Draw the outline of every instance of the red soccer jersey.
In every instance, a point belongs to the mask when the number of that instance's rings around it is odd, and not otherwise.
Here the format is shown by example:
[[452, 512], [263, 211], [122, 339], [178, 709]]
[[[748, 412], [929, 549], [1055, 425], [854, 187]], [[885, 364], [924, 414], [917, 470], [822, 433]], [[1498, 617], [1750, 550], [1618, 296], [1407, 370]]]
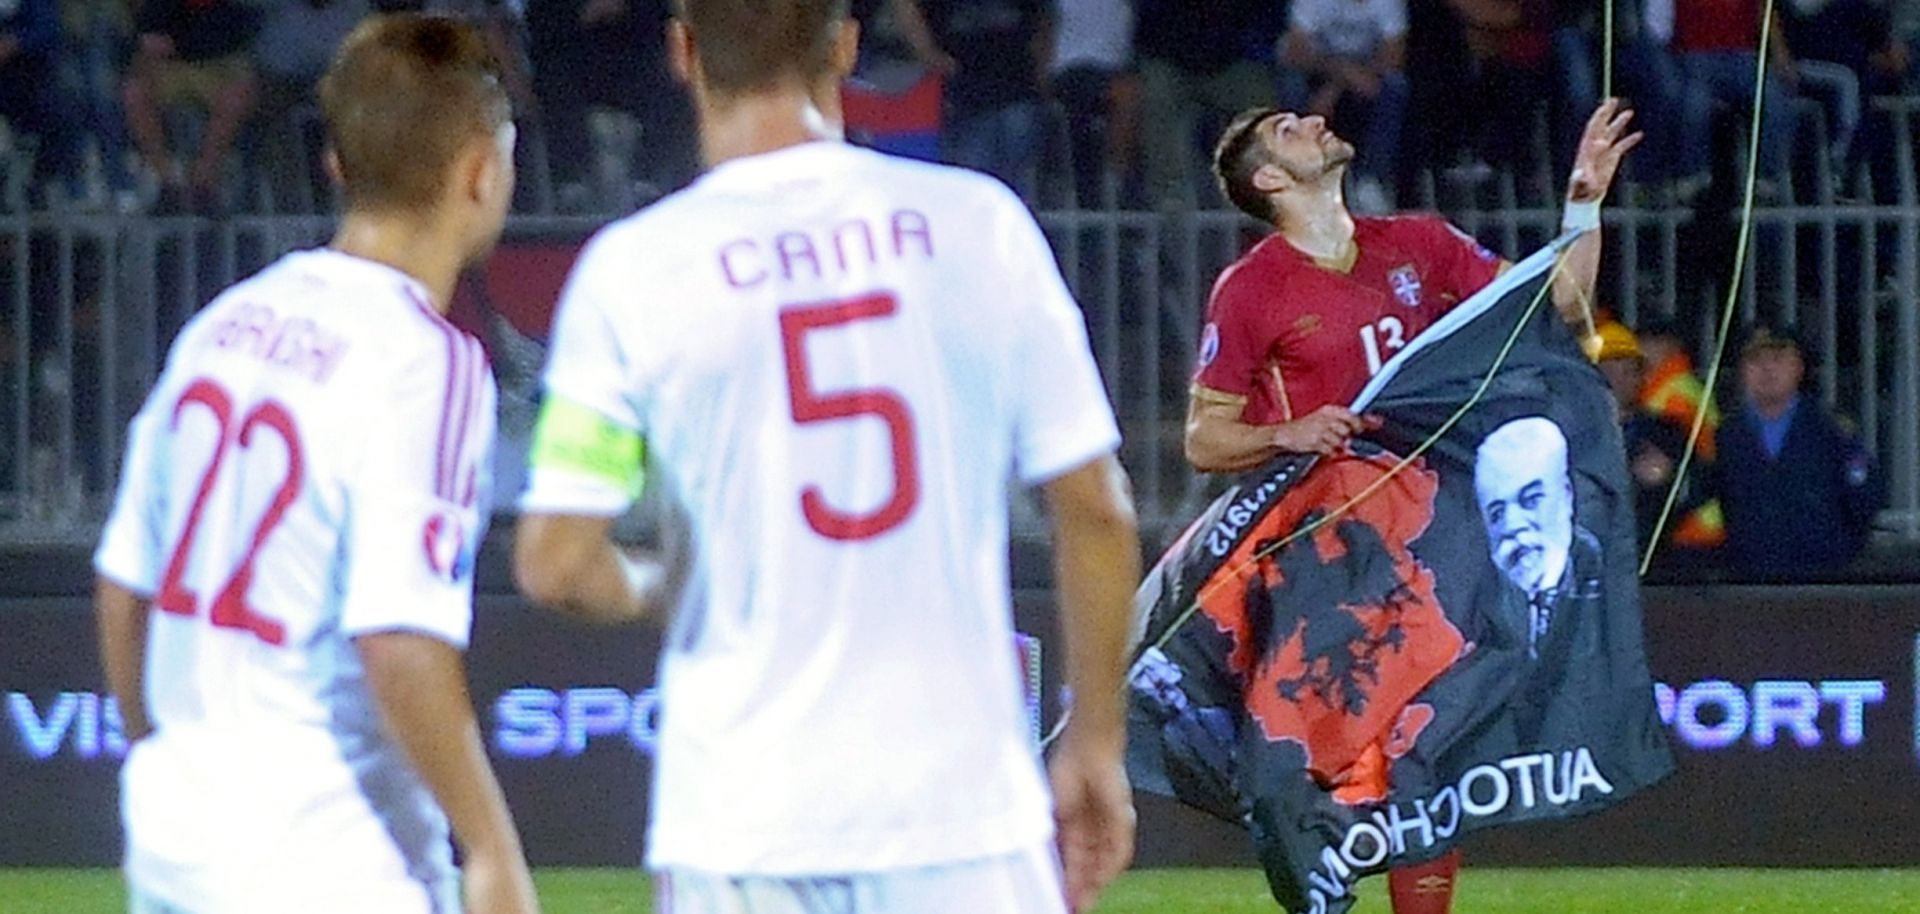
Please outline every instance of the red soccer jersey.
[[1316, 261], [1276, 234], [1262, 241], [1219, 277], [1212, 292], [1195, 375], [1195, 396], [1220, 402], [1243, 403], [1242, 421], [1260, 426], [1292, 420], [1327, 404], [1348, 405], [1386, 361], [1449, 310], [1494, 279], [1504, 266], [1498, 257], [1436, 216], [1357, 218], [1351, 263]]

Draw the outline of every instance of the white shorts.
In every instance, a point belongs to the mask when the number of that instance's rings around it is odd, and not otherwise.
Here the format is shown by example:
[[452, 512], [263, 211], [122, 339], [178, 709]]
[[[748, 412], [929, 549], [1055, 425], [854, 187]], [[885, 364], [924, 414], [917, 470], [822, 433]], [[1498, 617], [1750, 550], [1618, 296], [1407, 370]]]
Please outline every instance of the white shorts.
[[129, 896], [129, 914], [193, 914], [185, 909], [170, 905], [146, 895], [137, 889], [131, 889]]
[[[295, 911], [304, 913], [349, 911], [367, 914], [462, 914], [458, 881], [446, 886], [426, 887], [414, 883], [410, 892], [403, 886], [396, 886], [397, 891], [358, 893], [335, 899], [303, 898], [274, 903], [270, 910], [281, 912]], [[198, 908], [172, 904], [130, 883], [128, 914], [216, 914], [220, 908]], [[260, 910], [259, 905], [244, 903], [236, 911]]]
[[1066, 914], [1063, 880], [1053, 846], [1049, 843], [1011, 854], [937, 866], [835, 876], [799, 877], [734, 876], [673, 869], [656, 874], [656, 914], [983, 914]]

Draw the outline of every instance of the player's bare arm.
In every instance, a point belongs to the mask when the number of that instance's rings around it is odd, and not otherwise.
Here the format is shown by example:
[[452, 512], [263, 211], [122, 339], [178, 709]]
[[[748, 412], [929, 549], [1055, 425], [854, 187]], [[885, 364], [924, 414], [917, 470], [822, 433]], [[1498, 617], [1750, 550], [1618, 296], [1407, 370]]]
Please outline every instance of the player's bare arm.
[[1133, 856], [1135, 815], [1124, 765], [1125, 725], [1122, 697], [1133, 588], [1140, 575], [1139, 538], [1127, 480], [1116, 459], [1109, 454], [1053, 480], [1044, 486], [1053, 526], [1056, 574], [1066, 646], [1066, 676], [1075, 699], [1071, 718], [1049, 762], [1061, 856], [1070, 906], [1077, 912], [1091, 908], [1101, 890], [1129, 865]]
[[519, 839], [499, 786], [490, 769], [468, 691], [464, 662], [458, 648], [434, 637], [407, 631], [389, 631], [360, 636], [353, 641], [388, 734], [400, 745], [448, 817], [465, 862], [467, 910], [473, 914], [522, 914], [539, 910]]
[[123, 732], [130, 744], [152, 732], [145, 701], [144, 672], [149, 615], [147, 601], [131, 591], [103, 577], [97, 580], [95, 596], [99, 649], [106, 681], [120, 708]]
[[661, 616], [673, 590], [672, 562], [662, 557], [630, 553], [611, 540], [613, 518], [536, 513], [523, 515], [516, 529], [514, 560], [515, 580], [522, 593], [535, 602], [596, 623], [617, 624]]
[[1254, 468], [1282, 453], [1329, 454], [1344, 446], [1349, 438], [1369, 428], [1368, 420], [1339, 405], [1327, 405], [1297, 420], [1273, 425], [1251, 425], [1241, 420], [1242, 405], [1196, 396], [1190, 398], [1184, 441], [1186, 458], [1195, 468], [1205, 472], [1234, 472]]
[[1608, 98], [1592, 114], [1580, 140], [1568, 186], [1565, 227], [1591, 227], [1568, 251], [1553, 281], [1552, 296], [1555, 307], [1565, 321], [1584, 332], [1588, 327], [1594, 305], [1593, 298], [1602, 248], [1602, 231], [1599, 225], [1598, 208], [1608, 192], [1624, 156], [1643, 140], [1643, 133], [1627, 131], [1633, 113], [1617, 98]]

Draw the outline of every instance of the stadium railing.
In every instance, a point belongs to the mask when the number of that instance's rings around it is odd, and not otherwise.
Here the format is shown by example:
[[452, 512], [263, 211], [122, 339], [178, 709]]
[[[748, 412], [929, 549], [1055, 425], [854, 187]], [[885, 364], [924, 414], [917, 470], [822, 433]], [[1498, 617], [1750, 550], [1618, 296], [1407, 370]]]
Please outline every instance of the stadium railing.
[[[191, 314], [221, 289], [289, 250], [325, 242], [332, 222], [325, 217], [245, 217], [220, 221], [89, 216], [0, 217], [0, 543], [88, 541], [110, 501], [126, 425], [161, 364], [172, 336]], [[1814, 345], [1810, 386], [1825, 404], [1856, 420], [1889, 477], [1891, 501], [1880, 522], [1888, 537], [1920, 545], [1920, 210], [1910, 179], [1895, 203], [1829, 207], [1773, 207], [1756, 210], [1752, 249], [1736, 300], [1736, 326], [1760, 316], [1798, 326]], [[1260, 227], [1234, 214], [1065, 211], [1040, 215], [1062, 268], [1086, 312], [1091, 341], [1128, 438], [1123, 451], [1145, 519], [1162, 526], [1182, 523], [1204, 505], [1219, 483], [1191, 472], [1184, 461], [1181, 439], [1190, 367], [1208, 291], [1217, 274], [1260, 235]], [[1697, 329], [1703, 365], [1723, 306], [1738, 212], [1620, 207], [1607, 212], [1608, 248], [1599, 301], [1631, 324], [1651, 317], [1676, 318]], [[1463, 228], [1503, 255], [1517, 257], [1546, 242], [1559, 224], [1558, 212], [1542, 207], [1470, 210], [1448, 214]], [[600, 219], [515, 216], [505, 243], [583, 241]], [[509, 461], [530, 411], [521, 409], [501, 426]], [[503, 387], [530, 385], [536, 373], [523, 367], [502, 374]], [[1016, 529], [1034, 529], [1040, 516], [1024, 501], [1016, 508]], [[537, 392], [507, 389], [502, 402], [527, 401]], [[521, 362], [539, 350], [516, 341]], [[1723, 374], [1723, 390], [1737, 383], [1732, 371]]]

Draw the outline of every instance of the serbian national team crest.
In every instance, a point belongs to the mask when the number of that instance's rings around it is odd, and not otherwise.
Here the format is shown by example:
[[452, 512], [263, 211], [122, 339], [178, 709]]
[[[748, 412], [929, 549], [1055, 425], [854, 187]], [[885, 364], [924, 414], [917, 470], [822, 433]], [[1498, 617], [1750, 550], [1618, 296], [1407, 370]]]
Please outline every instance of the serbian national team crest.
[[470, 573], [473, 562], [466, 543], [463, 526], [452, 512], [442, 511], [429, 518], [423, 530], [423, 542], [427, 564], [435, 576], [450, 582], [459, 582]]
[[1388, 281], [1397, 300], [1409, 308], [1418, 308], [1421, 303], [1422, 286], [1419, 276], [1412, 265], [1403, 265], [1389, 272]]

